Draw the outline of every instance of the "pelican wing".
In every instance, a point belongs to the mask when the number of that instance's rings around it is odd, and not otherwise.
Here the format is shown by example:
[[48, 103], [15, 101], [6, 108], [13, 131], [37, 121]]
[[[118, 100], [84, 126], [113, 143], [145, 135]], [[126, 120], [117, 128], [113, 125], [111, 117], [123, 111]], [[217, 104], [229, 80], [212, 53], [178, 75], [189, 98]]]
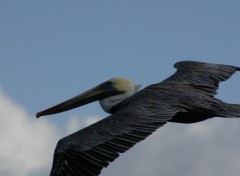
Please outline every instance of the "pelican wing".
[[125, 152], [135, 144], [144, 139], [158, 128], [163, 125], [177, 113], [177, 110], [169, 108], [170, 109], [165, 111], [161, 114], [158, 114], [158, 117], [154, 116], [137, 113], [133, 108], [128, 109], [120, 111], [100, 121], [64, 138], [59, 141], [55, 150], [52, 170], [50, 176], [95, 176], [99, 175], [103, 167], [107, 167], [109, 163], [115, 160], [119, 155], [119, 153]]
[[218, 93], [216, 92], [221, 81], [224, 81], [231, 77], [235, 72], [236, 71], [240, 71], [240, 67], [228, 66], [230, 65], [215, 64], [205, 63], [193, 61], [181, 61], [183, 62], [178, 62], [173, 66], [177, 69], [176, 73], [171, 76], [161, 83], [165, 83], [182, 84], [178, 86], [180, 86], [184, 84], [186, 85], [190, 85], [192, 88], [201, 90], [202, 91], [211, 96], [213, 96]]

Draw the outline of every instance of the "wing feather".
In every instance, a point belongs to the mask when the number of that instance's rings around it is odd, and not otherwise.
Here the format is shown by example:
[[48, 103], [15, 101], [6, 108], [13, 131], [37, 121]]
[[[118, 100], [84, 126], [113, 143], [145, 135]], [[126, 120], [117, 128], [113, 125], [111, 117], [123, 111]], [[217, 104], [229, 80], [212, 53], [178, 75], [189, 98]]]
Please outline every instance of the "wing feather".
[[179, 84], [192, 85], [192, 88], [201, 90], [202, 91], [211, 96], [213, 96], [217, 94], [217, 90], [220, 82], [226, 80], [232, 76], [235, 72], [236, 71], [240, 71], [240, 67], [230, 66], [231, 65], [215, 64], [207, 63], [192, 61], [180, 61], [182, 62], [178, 62], [173, 66], [177, 69], [176, 73], [171, 76], [162, 82], [160, 83], [168, 83]]
[[[52, 170], [50, 176], [59, 176], [66, 175], [68, 173], [72, 176], [78, 175], [78, 176], [82, 175], [95, 176], [99, 175], [102, 169], [108, 166], [110, 162], [114, 161], [120, 154], [126, 151], [134, 145], [144, 139], [148, 136], [158, 128], [166, 123], [166, 114], [164, 114], [164, 120], [159, 120], [156, 122], [153, 117], [152, 120], [147, 119], [143, 114], [139, 115], [140, 114], [133, 113], [119, 112], [104, 119], [86, 128], [64, 138], [59, 141], [55, 150]], [[172, 111], [168, 113], [169, 119], [177, 113]]]

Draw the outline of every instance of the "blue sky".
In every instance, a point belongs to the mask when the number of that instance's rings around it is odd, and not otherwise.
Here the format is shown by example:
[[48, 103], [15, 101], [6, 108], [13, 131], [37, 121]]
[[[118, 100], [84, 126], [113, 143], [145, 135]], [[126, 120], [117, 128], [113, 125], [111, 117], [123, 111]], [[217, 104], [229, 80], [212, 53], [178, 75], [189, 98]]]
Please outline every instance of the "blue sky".
[[[146, 1], [141, 0], [103, 1], [92, 0], [88, 1], [28, 1], [14, 1], [1, 0], [0, 5], [0, 89], [5, 99], [11, 99], [13, 107], [17, 106], [27, 114], [25, 118], [35, 124], [45, 122], [52, 125], [57, 129], [64, 128], [69, 123], [69, 117], [80, 116], [86, 119], [90, 116], [103, 117], [107, 116], [96, 103], [74, 110], [42, 119], [35, 120], [34, 116], [36, 112], [76, 95], [112, 77], [128, 77], [144, 87], [150, 84], [159, 82], [174, 73], [173, 63], [183, 60], [195, 60], [240, 66], [240, 25], [239, 21], [240, 15], [240, 1], [220, 1], [212, 0], [192, 1], [188, 0], [182, 1], [156, 1], [152, 0]], [[240, 88], [238, 73], [230, 80], [222, 85], [218, 97], [231, 102], [239, 102], [240, 97], [238, 93]], [[57, 131], [57, 137], [66, 135], [70, 131], [61, 132]], [[3, 117], [3, 113], [0, 118], [8, 117], [9, 109]], [[37, 171], [33, 170], [30, 175], [36, 175]]]

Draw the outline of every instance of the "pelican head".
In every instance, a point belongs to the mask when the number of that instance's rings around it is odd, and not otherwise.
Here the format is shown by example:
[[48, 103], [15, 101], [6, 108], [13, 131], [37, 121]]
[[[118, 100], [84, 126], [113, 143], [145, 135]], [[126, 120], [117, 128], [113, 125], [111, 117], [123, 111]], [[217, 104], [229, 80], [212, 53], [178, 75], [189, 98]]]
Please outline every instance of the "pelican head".
[[119, 94], [107, 97], [99, 101], [102, 108], [105, 112], [110, 113], [110, 111], [112, 108], [113, 107], [122, 101], [126, 99], [136, 93], [139, 89], [141, 85], [139, 84], [137, 84], [130, 80], [125, 78], [113, 78], [108, 81], [117, 92], [119, 92]]
[[113, 78], [109, 80], [83, 93], [79, 95], [50, 108], [47, 109], [37, 113], [36, 116], [37, 118], [41, 116], [59, 113], [62, 112], [93, 102], [99, 100], [101, 106], [105, 112], [110, 113], [111, 109], [119, 103], [124, 100], [133, 95], [139, 90], [140, 86], [141, 85], [137, 84], [130, 80], [125, 78]]

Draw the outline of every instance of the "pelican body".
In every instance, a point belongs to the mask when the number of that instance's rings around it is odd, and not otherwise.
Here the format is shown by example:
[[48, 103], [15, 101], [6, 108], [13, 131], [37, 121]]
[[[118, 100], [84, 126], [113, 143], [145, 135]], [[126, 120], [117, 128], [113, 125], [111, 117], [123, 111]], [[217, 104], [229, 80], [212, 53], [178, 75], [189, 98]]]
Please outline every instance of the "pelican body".
[[159, 83], [151, 85], [139, 91], [140, 85], [124, 78], [114, 78], [99, 85], [94, 88], [71, 99], [43, 111], [37, 113], [37, 117], [58, 113], [72, 109], [99, 100], [102, 108], [111, 115], [87, 127], [61, 139], [58, 143], [55, 150], [52, 169], [50, 175], [53, 176], [96, 176], [100, 174], [102, 169], [106, 167], [122, 153], [126, 151], [134, 145], [144, 139], [160, 127], [168, 122], [185, 123], [194, 123], [215, 117], [240, 117], [240, 105], [226, 103], [214, 97], [217, 93], [217, 90], [220, 82], [230, 78], [235, 71], [240, 71], [240, 67], [219, 64], [215, 64], [192, 61], [182, 61], [173, 65], [177, 69], [176, 73], [165, 80]]

